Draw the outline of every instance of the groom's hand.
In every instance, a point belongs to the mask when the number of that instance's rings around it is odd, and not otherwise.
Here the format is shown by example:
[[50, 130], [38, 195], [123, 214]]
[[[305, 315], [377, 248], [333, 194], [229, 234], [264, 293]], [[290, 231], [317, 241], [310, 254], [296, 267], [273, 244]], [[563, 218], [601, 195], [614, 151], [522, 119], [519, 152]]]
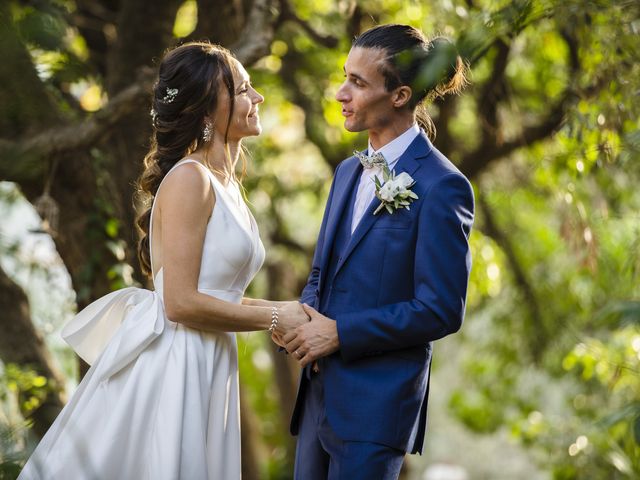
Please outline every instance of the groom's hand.
[[311, 321], [302, 325], [297, 327], [294, 331], [286, 333], [282, 338], [285, 343], [285, 348], [299, 363], [303, 367], [319, 358], [327, 356], [335, 352], [339, 349], [339, 340], [335, 321], [319, 313], [314, 309], [306, 304], [302, 304], [304, 310], [311, 319]]

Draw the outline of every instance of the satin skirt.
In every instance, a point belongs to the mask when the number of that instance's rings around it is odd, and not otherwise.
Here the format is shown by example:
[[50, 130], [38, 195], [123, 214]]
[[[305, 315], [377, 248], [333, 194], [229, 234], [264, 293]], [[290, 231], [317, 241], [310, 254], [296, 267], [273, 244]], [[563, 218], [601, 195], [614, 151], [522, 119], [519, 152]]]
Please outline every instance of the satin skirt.
[[[240, 435], [237, 348], [235, 334], [201, 332], [170, 321], [165, 315], [160, 293], [136, 288], [127, 288], [112, 293], [91, 304], [65, 326], [62, 336], [91, 367], [68, 403], [34, 451], [18, 478], [22, 480], [126, 479], [237, 479], [241, 478]], [[236, 292], [212, 292], [208, 293], [228, 301], [240, 302]]]

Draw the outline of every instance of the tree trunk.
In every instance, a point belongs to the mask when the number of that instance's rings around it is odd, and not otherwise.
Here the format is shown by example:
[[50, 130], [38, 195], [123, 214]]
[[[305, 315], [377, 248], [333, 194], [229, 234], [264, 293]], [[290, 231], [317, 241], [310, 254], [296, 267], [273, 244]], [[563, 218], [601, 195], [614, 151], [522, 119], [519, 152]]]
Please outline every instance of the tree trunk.
[[[288, 435], [291, 416], [295, 403], [297, 388], [297, 381], [300, 374], [300, 366], [285, 352], [281, 352], [274, 346], [270, 351], [273, 363], [275, 377], [280, 399], [280, 420], [282, 432], [287, 432], [285, 447], [287, 451], [285, 455], [290, 471], [293, 471], [293, 461], [295, 457], [295, 441], [293, 437]], [[287, 299], [292, 289], [287, 287], [287, 276], [292, 276], [287, 266], [276, 263], [268, 266], [267, 271], [269, 289], [267, 295], [270, 300]]]
[[265, 453], [259, 440], [259, 432], [256, 427], [260, 422], [247, 400], [244, 387], [241, 382], [240, 387], [241, 430], [242, 469], [242, 478], [245, 480], [261, 480], [260, 467], [264, 462]]
[[26, 415], [26, 418], [33, 421], [33, 431], [39, 436], [44, 435], [65, 404], [63, 377], [54, 365], [48, 350], [41, 336], [35, 329], [31, 320], [28, 298], [22, 289], [9, 278], [0, 266], [0, 309], [3, 313], [2, 332], [0, 336], [0, 358], [6, 363], [13, 363], [23, 367], [30, 368], [39, 374], [47, 378], [48, 386], [47, 396], [41, 404], [34, 410]]

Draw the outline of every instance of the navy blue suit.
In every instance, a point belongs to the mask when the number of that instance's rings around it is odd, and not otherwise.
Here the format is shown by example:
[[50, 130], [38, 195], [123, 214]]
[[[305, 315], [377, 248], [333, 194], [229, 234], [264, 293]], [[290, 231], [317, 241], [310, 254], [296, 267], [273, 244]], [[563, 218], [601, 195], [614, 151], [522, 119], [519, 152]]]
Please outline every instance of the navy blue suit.
[[[407, 172], [416, 182], [412, 189], [419, 197], [407, 210], [373, 212], [381, 202], [375, 197], [352, 235], [350, 230], [354, 198], [362, 168], [357, 158], [348, 158], [337, 167], [327, 203], [308, 282], [300, 299], [336, 321], [340, 345], [339, 351], [321, 360], [321, 379], [324, 398], [324, 415], [335, 435], [344, 441], [371, 442], [409, 453], [422, 452], [425, 429], [432, 342], [458, 330], [463, 321], [471, 259], [468, 241], [474, 217], [473, 191], [469, 182], [448, 159], [433, 146], [423, 132], [411, 144], [395, 165], [396, 174]], [[298, 434], [303, 407], [311, 376], [302, 374], [291, 426], [291, 434]]]

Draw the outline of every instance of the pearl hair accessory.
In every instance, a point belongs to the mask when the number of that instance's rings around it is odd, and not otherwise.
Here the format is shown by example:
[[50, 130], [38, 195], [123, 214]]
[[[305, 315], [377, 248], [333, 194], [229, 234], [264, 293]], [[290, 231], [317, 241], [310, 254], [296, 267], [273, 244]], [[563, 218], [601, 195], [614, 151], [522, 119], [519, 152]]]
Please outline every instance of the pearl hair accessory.
[[[179, 89], [175, 88], [171, 88], [167, 87], [166, 89], [166, 93], [163, 97], [159, 102], [167, 104], [172, 103], [175, 99], [178, 93], [179, 93]], [[155, 125], [157, 118], [158, 114], [154, 107], [150, 109], [150, 115], [152, 120], [152, 124]]]

